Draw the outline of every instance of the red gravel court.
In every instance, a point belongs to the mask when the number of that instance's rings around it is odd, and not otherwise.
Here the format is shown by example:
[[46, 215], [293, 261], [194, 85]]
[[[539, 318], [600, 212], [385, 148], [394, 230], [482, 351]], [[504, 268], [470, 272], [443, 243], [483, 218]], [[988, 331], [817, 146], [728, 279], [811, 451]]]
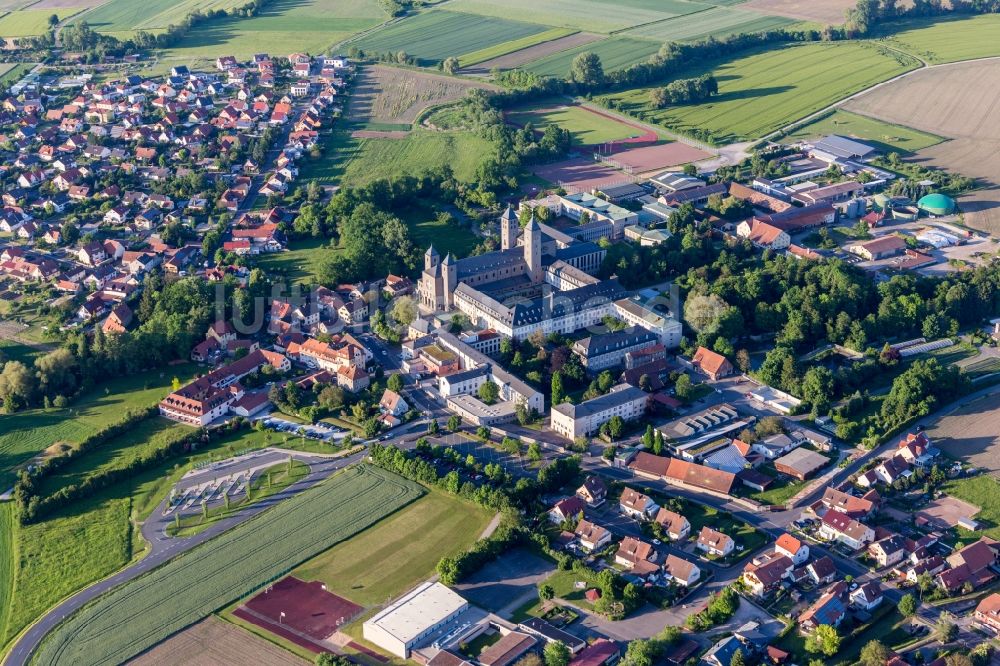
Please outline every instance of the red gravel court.
[[333, 635], [341, 625], [345, 624], [363, 611], [362, 607], [323, 589], [323, 584], [317, 581], [308, 582], [289, 576], [279, 581], [256, 595], [245, 604], [246, 608], [280, 626], [284, 626], [308, 637], [321, 641]]

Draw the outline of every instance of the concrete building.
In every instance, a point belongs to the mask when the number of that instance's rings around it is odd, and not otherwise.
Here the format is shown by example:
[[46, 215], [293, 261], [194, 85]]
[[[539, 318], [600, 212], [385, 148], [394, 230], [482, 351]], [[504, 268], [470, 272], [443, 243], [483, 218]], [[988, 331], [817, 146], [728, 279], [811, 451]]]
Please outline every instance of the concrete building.
[[444, 628], [469, 607], [468, 602], [443, 584], [436, 582], [425, 582], [388, 606], [363, 624], [363, 637], [401, 659], [409, 658], [411, 650], [433, 634]]
[[553, 430], [571, 441], [577, 437], [590, 435], [598, 431], [601, 425], [615, 416], [619, 416], [624, 420], [636, 419], [644, 414], [648, 398], [647, 394], [635, 387], [625, 384], [618, 384], [607, 394], [578, 404], [564, 403], [554, 406], [551, 411], [551, 425]]
[[579, 356], [584, 367], [593, 372], [598, 372], [604, 369], [623, 365], [626, 354], [647, 349], [660, 343], [659, 338], [655, 333], [637, 327], [633, 327], [625, 330], [589, 336], [574, 343], [572, 350]]

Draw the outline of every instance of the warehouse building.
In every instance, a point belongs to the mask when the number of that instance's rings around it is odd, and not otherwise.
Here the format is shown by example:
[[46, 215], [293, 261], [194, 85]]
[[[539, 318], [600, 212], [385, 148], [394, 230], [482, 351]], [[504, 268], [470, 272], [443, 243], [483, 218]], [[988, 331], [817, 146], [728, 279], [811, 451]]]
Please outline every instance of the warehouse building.
[[388, 606], [363, 624], [363, 635], [366, 640], [403, 659], [409, 658], [411, 650], [437, 632], [445, 628], [469, 607], [468, 602], [443, 584], [436, 582], [425, 582]]

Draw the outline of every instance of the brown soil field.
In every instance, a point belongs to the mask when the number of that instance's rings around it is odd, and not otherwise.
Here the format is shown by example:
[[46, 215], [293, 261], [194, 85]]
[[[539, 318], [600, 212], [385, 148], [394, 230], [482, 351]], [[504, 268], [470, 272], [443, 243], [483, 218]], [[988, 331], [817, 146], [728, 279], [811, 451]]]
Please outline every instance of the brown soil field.
[[992, 233], [1000, 233], [1000, 128], [996, 121], [1000, 100], [1000, 67], [995, 59], [928, 68], [861, 96], [845, 105], [844, 109], [952, 139], [916, 152], [913, 161], [979, 179], [986, 188], [963, 196], [958, 200], [968, 226]]
[[751, 0], [738, 6], [742, 9], [747, 9], [769, 14], [781, 16], [799, 20], [815, 22], [826, 25], [839, 25], [845, 22], [846, 11], [856, 5], [855, 0]]
[[597, 41], [604, 38], [602, 35], [581, 32], [531, 46], [460, 70], [462, 74], [477, 75], [485, 75], [495, 68], [504, 70], [512, 69], [541, 58], [567, 49]]
[[391, 139], [404, 139], [408, 136], [409, 132], [400, 130], [358, 130], [351, 133], [352, 138], [368, 138]]
[[175, 635], [128, 663], [132, 666], [245, 666], [249, 664], [267, 664], [271, 666], [307, 666], [308, 662], [275, 645], [225, 621], [211, 616]]
[[927, 431], [928, 436], [949, 457], [986, 469], [995, 475], [1000, 474], [1000, 392], [974, 401], [939, 418]]
[[446, 76], [379, 65], [364, 67], [358, 78], [348, 108], [347, 116], [349, 120], [399, 124], [412, 123], [423, 109], [429, 106], [459, 99], [472, 87], [493, 88], [487, 85]]

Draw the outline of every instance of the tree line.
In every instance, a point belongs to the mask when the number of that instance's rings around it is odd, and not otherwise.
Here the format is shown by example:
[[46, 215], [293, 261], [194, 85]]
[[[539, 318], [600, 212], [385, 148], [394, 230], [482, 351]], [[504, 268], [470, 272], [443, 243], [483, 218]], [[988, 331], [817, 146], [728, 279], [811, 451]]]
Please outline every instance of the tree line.
[[650, 93], [651, 103], [655, 108], [663, 108], [667, 106], [703, 101], [718, 93], [718, 82], [712, 74], [705, 74], [698, 77], [685, 79], [678, 79], [671, 82], [666, 86], [652, 89]]

